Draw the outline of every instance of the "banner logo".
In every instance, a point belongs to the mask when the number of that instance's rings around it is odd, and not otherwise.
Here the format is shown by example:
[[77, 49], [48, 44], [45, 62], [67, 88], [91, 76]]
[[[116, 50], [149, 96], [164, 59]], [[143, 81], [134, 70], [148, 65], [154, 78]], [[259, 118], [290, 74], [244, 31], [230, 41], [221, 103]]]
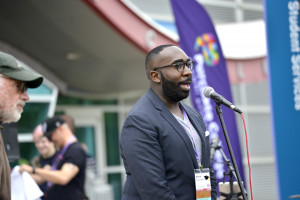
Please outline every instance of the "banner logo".
[[196, 39], [194, 46], [194, 49], [197, 53], [201, 47], [203, 57], [204, 55], [205, 64], [210, 67], [213, 67], [219, 64], [220, 60], [220, 56], [219, 56], [217, 40], [215, 38], [213, 34], [209, 33], [206, 33], [201, 36], [198, 36]]

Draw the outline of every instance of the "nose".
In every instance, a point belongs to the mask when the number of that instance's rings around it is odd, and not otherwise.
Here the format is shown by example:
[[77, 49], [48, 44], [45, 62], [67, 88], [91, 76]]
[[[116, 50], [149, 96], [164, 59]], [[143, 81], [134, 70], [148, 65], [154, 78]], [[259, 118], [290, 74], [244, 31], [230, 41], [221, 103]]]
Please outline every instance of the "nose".
[[188, 66], [186, 63], [184, 66], [183, 74], [182, 72], [183, 76], [190, 76], [191, 78], [192, 74], [192, 71]]

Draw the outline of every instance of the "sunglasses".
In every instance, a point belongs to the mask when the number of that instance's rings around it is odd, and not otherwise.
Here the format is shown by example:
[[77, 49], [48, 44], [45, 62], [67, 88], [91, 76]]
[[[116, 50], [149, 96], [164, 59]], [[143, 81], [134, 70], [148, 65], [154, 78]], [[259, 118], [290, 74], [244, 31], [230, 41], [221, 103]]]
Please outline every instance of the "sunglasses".
[[16, 80], [5, 76], [1, 75], [1, 77], [12, 80], [15, 82], [15, 86], [18, 92], [24, 93], [25, 92], [28, 90], [28, 87], [26, 83], [25, 82]]

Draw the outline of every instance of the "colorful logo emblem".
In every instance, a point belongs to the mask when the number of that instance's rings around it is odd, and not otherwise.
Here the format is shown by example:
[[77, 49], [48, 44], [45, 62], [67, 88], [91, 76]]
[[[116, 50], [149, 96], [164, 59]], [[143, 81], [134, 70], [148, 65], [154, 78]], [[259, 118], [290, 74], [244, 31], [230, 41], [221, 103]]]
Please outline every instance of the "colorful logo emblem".
[[219, 65], [220, 57], [218, 51], [218, 45], [216, 40], [213, 34], [210, 33], [206, 33], [201, 36], [198, 36], [196, 39], [194, 46], [194, 50], [198, 53], [199, 49], [203, 51], [202, 52], [205, 62], [206, 65], [212, 67], [217, 65], [218, 63]]

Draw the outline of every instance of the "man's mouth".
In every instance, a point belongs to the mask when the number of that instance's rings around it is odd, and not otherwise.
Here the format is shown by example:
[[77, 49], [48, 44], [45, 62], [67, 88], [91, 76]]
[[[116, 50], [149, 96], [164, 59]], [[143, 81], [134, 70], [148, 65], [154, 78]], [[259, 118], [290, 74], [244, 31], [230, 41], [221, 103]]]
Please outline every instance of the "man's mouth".
[[17, 107], [22, 113], [24, 105], [24, 104], [18, 104]]
[[190, 87], [190, 82], [184, 82], [182, 83], [179, 84], [185, 89], [188, 89], [189, 91]]

